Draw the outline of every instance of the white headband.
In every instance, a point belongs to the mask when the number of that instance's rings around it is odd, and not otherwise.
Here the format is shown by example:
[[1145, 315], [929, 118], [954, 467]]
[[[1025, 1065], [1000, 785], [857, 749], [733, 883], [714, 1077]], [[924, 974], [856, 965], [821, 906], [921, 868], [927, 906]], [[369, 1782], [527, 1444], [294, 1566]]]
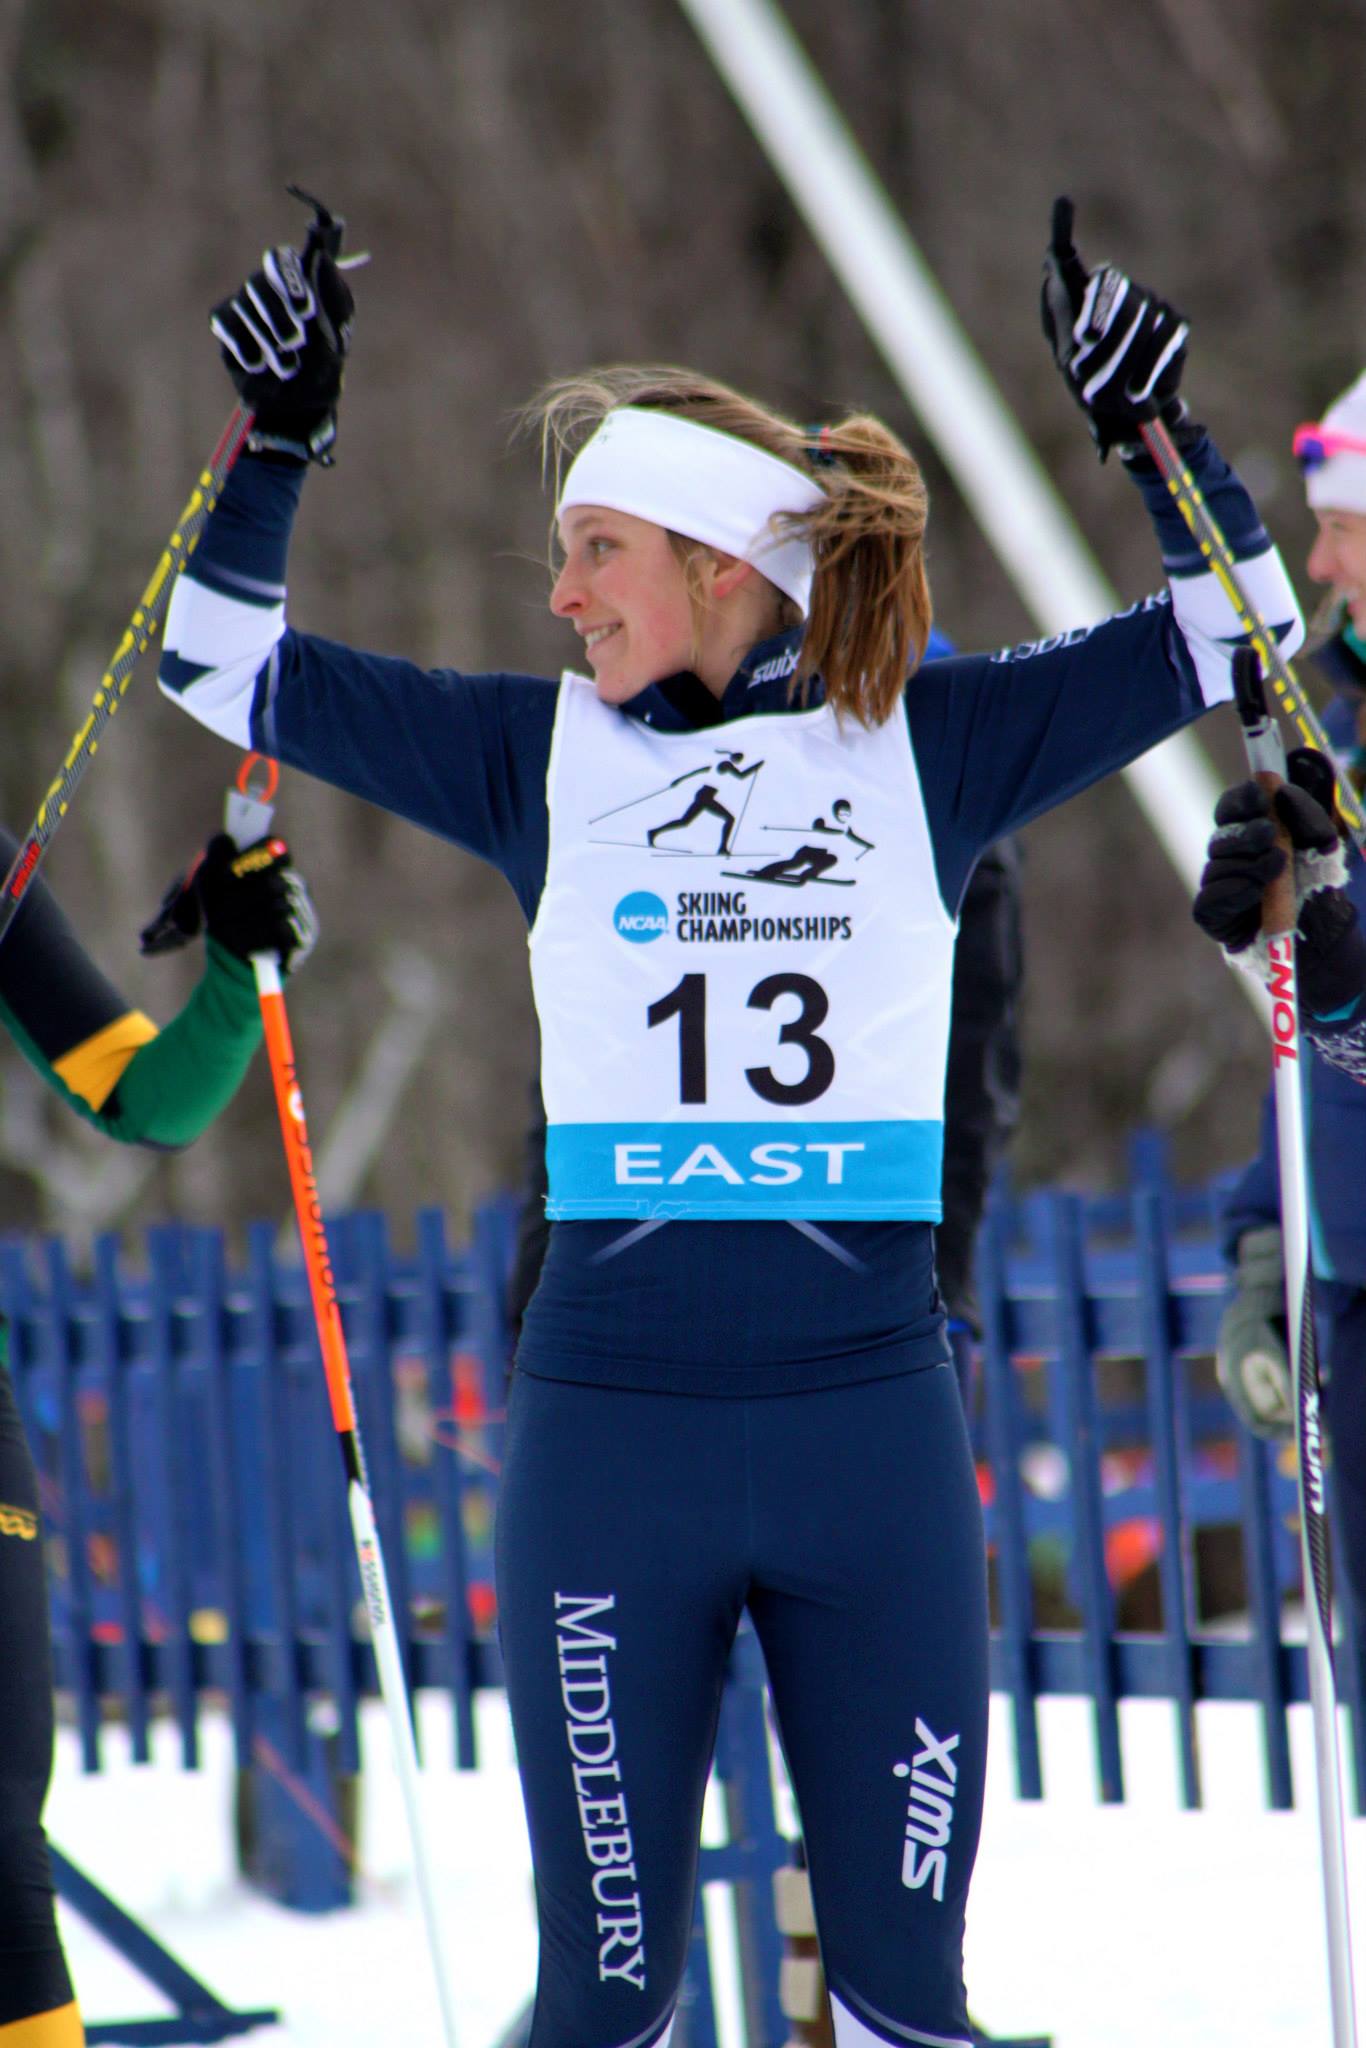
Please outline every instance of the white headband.
[[820, 504], [825, 493], [799, 469], [730, 434], [655, 409], [622, 407], [610, 411], [569, 468], [557, 509], [557, 518], [570, 506], [593, 505], [637, 516], [750, 563], [808, 614], [813, 570], [812, 549], [800, 538], [775, 532], [771, 522], [775, 513], [804, 513]]

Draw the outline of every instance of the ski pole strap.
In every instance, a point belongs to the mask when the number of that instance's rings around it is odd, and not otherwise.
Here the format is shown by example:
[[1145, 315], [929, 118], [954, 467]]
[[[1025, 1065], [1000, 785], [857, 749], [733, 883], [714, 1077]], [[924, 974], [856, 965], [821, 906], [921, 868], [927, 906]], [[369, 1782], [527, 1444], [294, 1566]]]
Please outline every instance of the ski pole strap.
[[1366, 811], [1345, 777], [1336, 770], [1332, 745], [1294, 672], [1282, 654], [1275, 635], [1248, 596], [1242, 584], [1232, 552], [1199, 487], [1179, 453], [1164, 422], [1158, 419], [1140, 424], [1141, 438], [1212, 573], [1217, 579], [1273, 684], [1280, 708], [1291, 721], [1304, 744], [1317, 748], [1335, 768], [1337, 811], [1359, 851], [1366, 855]]
[[250, 430], [252, 413], [240, 405], [234, 410], [205, 469], [201, 473], [95, 693], [89, 713], [74, 736], [64, 762], [50, 786], [0, 888], [0, 940], [4, 936], [97, 748], [103, 731], [119, 707], [137, 663], [159, 630], [175, 579], [192, 554]]

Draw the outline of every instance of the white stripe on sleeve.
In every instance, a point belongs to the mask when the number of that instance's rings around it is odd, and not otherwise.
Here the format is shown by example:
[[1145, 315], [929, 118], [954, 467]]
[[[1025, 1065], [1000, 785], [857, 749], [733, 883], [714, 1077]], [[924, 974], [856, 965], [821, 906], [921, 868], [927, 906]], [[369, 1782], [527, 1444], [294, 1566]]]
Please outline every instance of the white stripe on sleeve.
[[[1215, 574], [1203, 569], [1192, 576], [1169, 575], [1174, 618], [1190, 650], [1205, 703], [1212, 705], [1232, 698], [1231, 658], [1235, 647], [1248, 639], [1233, 606]], [[1288, 659], [1304, 641], [1304, 625], [1297, 601], [1277, 549], [1270, 547], [1237, 565], [1238, 580], [1254, 608], [1274, 631], [1282, 653]]]
[[[165, 655], [159, 680], [162, 691], [205, 726], [237, 745], [251, 747], [250, 714], [257, 678], [285, 630], [284, 603], [268, 607], [245, 604], [209, 589], [186, 573], [181, 575], [170, 600], [164, 638]], [[206, 672], [184, 681], [178, 673], [181, 663]]]

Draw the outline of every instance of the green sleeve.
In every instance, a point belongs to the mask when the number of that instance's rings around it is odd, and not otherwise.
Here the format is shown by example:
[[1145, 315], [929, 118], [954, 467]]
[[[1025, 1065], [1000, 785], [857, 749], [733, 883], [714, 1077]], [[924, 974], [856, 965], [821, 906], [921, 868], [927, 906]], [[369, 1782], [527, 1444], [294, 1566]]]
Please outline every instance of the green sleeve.
[[86, 1110], [87, 1117], [119, 1141], [173, 1148], [188, 1145], [212, 1123], [236, 1093], [263, 1033], [252, 967], [209, 937], [205, 942], [205, 970], [183, 1009], [132, 1057], [100, 1114]]
[[10, 1004], [0, 999], [0, 1020], [30, 1064], [82, 1119], [118, 1141], [175, 1150], [189, 1144], [211, 1124], [238, 1089], [263, 1034], [252, 968], [211, 939], [206, 939], [204, 972], [180, 1013], [134, 1052], [99, 1111], [67, 1085]]

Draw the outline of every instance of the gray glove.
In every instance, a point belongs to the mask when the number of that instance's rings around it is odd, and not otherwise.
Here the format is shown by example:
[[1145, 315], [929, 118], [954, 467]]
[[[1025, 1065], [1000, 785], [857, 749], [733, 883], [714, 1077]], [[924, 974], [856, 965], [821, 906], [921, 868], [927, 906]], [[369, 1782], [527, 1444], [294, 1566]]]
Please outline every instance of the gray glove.
[[1257, 1435], [1276, 1441], [1292, 1437], [1294, 1432], [1294, 1394], [1286, 1334], [1284, 1257], [1280, 1227], [1270, 1224], [1244, 1232], [1238, 1241], [1238, 1256], [1232, 1291], [1219, 1324], [1216, 1342], [1216, 1370], [1220, 1386], [1241, 1421]]

